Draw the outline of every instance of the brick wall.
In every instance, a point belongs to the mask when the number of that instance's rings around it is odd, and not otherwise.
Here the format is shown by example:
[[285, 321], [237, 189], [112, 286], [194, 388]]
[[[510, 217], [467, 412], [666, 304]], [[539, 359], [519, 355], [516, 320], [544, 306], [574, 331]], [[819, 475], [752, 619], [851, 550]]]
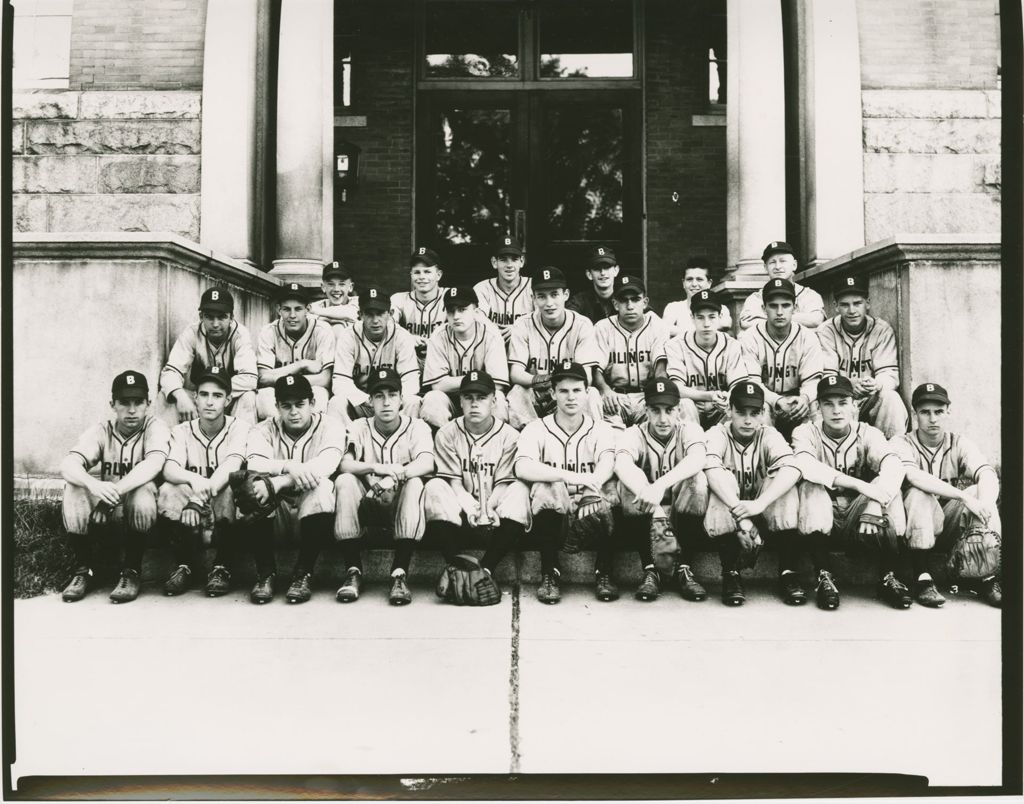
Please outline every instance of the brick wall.
[[[680, 270], [690, 256], [707, 254], [718, 269], [724, 269], [726, 258], [726, 128], [693, 126], [693, 116], [706, 113], [707, 43], [701, 39], [701, 16], [717, 4], [707, 2], [679, 3], [672, 0], [649, 0], [646, 15], [647, 200], [648, 287], [654, 309], [660, 312], [667, 301], [681, 297]], [[679, 203], [672, 202], [672, 192], [679, 192]]]
[[69, 87], [73, 89], [198, 89], [202, 83], [206, 0], [75, 0], [72, 21]]

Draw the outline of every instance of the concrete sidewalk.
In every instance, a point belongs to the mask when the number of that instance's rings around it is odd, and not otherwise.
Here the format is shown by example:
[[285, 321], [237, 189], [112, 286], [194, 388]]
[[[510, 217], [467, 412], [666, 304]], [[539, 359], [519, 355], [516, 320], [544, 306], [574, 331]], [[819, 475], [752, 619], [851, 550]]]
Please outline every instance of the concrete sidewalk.
[[714, 599], [691, 605], [670, 594], [649, 605], [625, 598], [614, 604], [597, 603], [585, 586], [571, 589], [558, 607], [541, 606], [528, 586], [519, 600], [507, 589], [500, 606], [464, 610], [437, 603], [428, 587], [417, 585], [411, 607], [388, 607], [385, 581], [376, 581], [357, 604], [337, 605], [331, 589], [319, 588], [310, 604], [251, 606], [244, 591], [213, 601], [196, 591], [178, 599], [166, 599], [152, 583], [132, 605], [111, 606], [103, 589], [70, 606], [54, 595], [15, 602], [16, 763], [13, 775], [273, 773], [316, 774], [416, 774], [690, 772], [894, 772], [929, 776], [932, 785], [986, 785], [1000, 782], [1000, 613], [971, 598], [952, 598], [943, 610], [891, 611], [862, 590], [846, 591], [839, 612], [785, 608], [763, 583], [752, 583], [746, 607], [728, 610]]

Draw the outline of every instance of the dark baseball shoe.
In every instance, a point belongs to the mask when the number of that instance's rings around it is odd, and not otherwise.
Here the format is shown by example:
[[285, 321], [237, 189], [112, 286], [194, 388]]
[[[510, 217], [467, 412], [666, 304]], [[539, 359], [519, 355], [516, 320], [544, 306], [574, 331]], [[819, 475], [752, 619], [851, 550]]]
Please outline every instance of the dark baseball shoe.
[[881, 580], [879, 584], [879, 593], [882, 599], [892, 607], [899, 609], [909, 609], [913, 599], [908, 588], [896, 578], [893, 572], [888, 572]]
[[343, 582], [337, 591], [336, 596], [337, 601], [345, 603], [357, 601], [361, 590], [361, 570], [354, 568], [350, 568], [347, 572]]
[[75, 602], [79, 601], [85, 597], [91, 584], [92, 578], [92, 570], [86, 567], [80, 567], [75, 570], [74, 574], [62, 592], [62, 598], [64, 602]]
[[133, 601], [139, 596], [141, 585], [138, 571], [128, 568], [121, 570], [119, 581], [110, 595], [110, 600], [116, 604]]
[[191, 570], [189, 566], [182, 564], [177, 567], [167, 579], [164, 584], [164, 593], [168, 596], [174, 596], [179, 595], [187, 591], [191, 584]]
[[595, 594], [598, 600], [606, 602], [617, 600], [619, 596], [619, 591], [616, 585], [612, 581], [609, 573], [603, 573], [597, 572], [595, 579]]
[[680, 565], [676, 572], [676, 580], [680, 594], [685, 600], [697, 602], [707, 599], [707, 591], [696, 579], [691, 569], [688, 565]]
[[786, 604], [795, 606], [804, 604], [807, 600], [807, 595], [800, 581], [798, 574], [794, 572], [789, 572], [779, 576], [780, 592], [783, 600]]
[[205, 587], [205, 594], [210, 597], [216, 597], [226, 595], [230, 590], [230, 581], [231, 575], [228, 569], [222, 565], [215, 565], [209, 573]]
[[555, 604], [559, 602], [561, 598], [560, 590], [558, 581], [560, 576], [556, 573], [545, 573], [542, 577], [541, 581], [537, 589], [536, 596], [539, 601], [546, 604]]
[[730, 606], [740, 606], [744, 604], [745, 600], [745, 593], [741, 577], [738, 571], [728, 571], [722, 575], [722, 590], [721, 597], [724, 604]]
[[915, 591], [914, 598], [919, 605], [931, 608], [939, 608], [943, 606], [947, 599], [940, 593], [933, 580], [930, 578], [926, 580], [918, 580], [915, 584]]
[[392, 582], [388, 600], [391, 605], [405, 605], [411, 603], [412, 599], [411, 591], [408, 585], [405, 572], [392, 576]]
[[270, 573], [262, 578], [258, 578], [250, 593], [250, 601], [255, 604], [263, 604], [272, 601], [274, 594], [275, 573]]
[[1001, 608], [1002, 597], [1000, 582], [998, 578], [992, 578], [981, 582], [981, 594], [984, 600], [991, 606]]
[[658, 573], [654, 568], [645, 569], [643, 579], [635, 591], [634, 596], [637, 600], [646, 601], [652, 601], [658, 598], [660, 591], [660, 578]]
[[820, 570], [818, 576], [816, 591], [816, 603], [818, 607], [823, 610], [833, 610], [838, 608], [840, 604], [840, 595], [831, 573], [825, 570]]
[[294, 577], [286, 593], [286, 598], [289, 603], [304, 603], [309, 601], [312, 595], [311, 584], [311, 573], [302, 573]]

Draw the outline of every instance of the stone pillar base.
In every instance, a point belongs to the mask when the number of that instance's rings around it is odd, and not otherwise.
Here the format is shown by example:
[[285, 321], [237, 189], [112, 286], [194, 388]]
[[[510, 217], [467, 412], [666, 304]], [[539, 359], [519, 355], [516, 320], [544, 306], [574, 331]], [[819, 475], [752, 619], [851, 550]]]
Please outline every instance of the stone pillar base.
[[730, 274], [713, 287], [713, 291], [722, 297], [732, 316], [734, 323], [733, 332], [738, 335], [740, 331], [739, 324], [739, 313], [747, 297], [752, 293], [762, 288], [767, 280], [767, 276], [763, 270], [763, 263], [756, 263], [762, 267], [760, 275], [750, 274]]
[[309, 259], [287, 258], [274, 260], [271, 274], [283, 283], [295, 282], [308, 287], [319, 288], [322, 276], [323, 262]]

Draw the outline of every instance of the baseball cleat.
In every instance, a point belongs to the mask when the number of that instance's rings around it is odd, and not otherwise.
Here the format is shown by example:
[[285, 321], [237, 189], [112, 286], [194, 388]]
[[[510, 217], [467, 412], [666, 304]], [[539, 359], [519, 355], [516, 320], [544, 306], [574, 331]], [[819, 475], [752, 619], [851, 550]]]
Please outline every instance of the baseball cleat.
[[745, 594], [742, 580], [738, 571], [730, 571], [723, 574], [722, 579], [722, 591], [721, 595], [723, 604], [731, 606], [740, 606], [744, 604], [745, 600]]
[[634, 596], [637, 600], [646, 601], [651, 601], [656, 600], [660, 592], [660, 578], [658, 573], [654, 568], [645, 569], [643, 579], [635, 591]]
[[894, 572], [888, 572], [881, 580], [879, 584], [879, 593], [883, 600], [888, 603], [891, 607], [899, 609], [909, 609], [913, 599], [907, 587], [895, 577]]
[[181, 563], [167, 579], [164, 584], [164, 593], [168, 596], [174, 596], [179, 595], [188, 590], [191, 583], [191, 568]]
[[223, 596], [230, 591], [230, 572], [222, 565], [215, 565], [209, 573], [205, 587], [206, 596], [213, 597]]
[[110, 600], [114, 603], [132, 602], [139, 596], [141, 584], [138, 571], [130, 568], [126, 568], [121, 571], [119, 581], [110, 595]]
[[312, 593], [311, 586], [311, 573], [304, 573], [295, 576], [286, 593], [286, 598], [289, 603], [303, 603], [308, 602], [311, 598]]
[[924, 580], [918, 580], [915, 585], [915, 591], [914, 598], [919, 605], [931, 608], [941, 608], [946, 601], [946, 599], [939, 591], [931, 578]]
[[790, 572], [780, 575], [779, 579], [781, 596], [784, 602], [788, 605], [802, 605], [806, 603], [807, 597], [806, 593], [800, 582], [799, 576], [794, 572]]
[[84, 598], [90, 585], [92, 577], [92, 571], [86, 567], [78, 567], [73, 576], [62, 592], [62, 598], [64, 602], [76, 602]]
[[560, 602], [561, 596], [558, 581], [558, 575], [555, 573], [545, 573], [542, 577], [541, 581], [537, 589], [536, 596], [539, 601], [546, 604], [554, 604]]
[[606, 602], [617, 600], [619, 596], [619, 591], [616, 585], [612, 581], [609, 573], [605, 573], [597, 572], [595, 580], [595, 594], [598, 600]]
[[816, 589], [816, 602], [818, 607], [823, 610], [833, 610], [838, 608], [840, 604], [840, 595], [831, 573], [825, 570], [819, 570], [818, 579]]
[[392, 583], [389, 595], [389, 603], [393, 605], [405, 605], [411, 603], [412, 599], [411, 591], [407, 582], [406, 573], [403, 572], [392, 576]]
[[707, 591], [696, 579], [691, 569], [688, 565], [680, 565], [676, 572], [676, 579], [680, 595], [686, 600], [695, 602], [704, 601], [707, 597]]
[[336, 599], [340, 602], [346, 603], [358, 600], [361, 588], [361, 571], [356, 568], [350, 568], [347, 572], [344, 581], [337, 591], [336, 595]]
[[981, 593], [984, 600], [991, 606], [1001, 608], [1002, 597], [1000, 581], [996, 578], [992, 578], [981, 582]]
[[274, 588], [275, 574], [271, 573], [262, 578], [258, 578], [250, 593], [250, 601], [255, 604], [261, 604], [269, 602], [273, 599], [274, 593]]

